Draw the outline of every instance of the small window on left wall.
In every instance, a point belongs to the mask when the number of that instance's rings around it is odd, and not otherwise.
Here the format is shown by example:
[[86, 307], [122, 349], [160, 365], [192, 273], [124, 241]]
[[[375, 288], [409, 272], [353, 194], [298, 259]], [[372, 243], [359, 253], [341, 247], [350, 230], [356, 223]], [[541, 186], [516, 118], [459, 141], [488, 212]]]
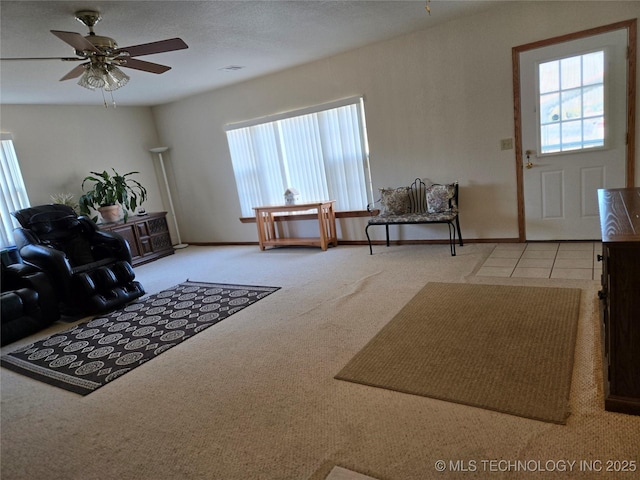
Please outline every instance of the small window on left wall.
[[4, 248], [14, 245], [14, 240], [13, 231], [16, 225], [12, 216], [11, 212], [29, 207], [30, 204], [14, 147], [11, 134], [2, 133], [0, 140], [0, 217], [2, 221], [2, 227], [0, 230], [0, 247]]

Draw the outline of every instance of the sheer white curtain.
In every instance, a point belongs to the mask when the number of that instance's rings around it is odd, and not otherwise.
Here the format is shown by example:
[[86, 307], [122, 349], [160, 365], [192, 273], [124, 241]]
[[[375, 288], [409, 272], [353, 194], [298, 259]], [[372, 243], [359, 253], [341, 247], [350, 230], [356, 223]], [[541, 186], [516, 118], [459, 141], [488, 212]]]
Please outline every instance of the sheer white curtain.
[[0, 215], [2, 222], [2, 227], [0, 230], [0, 247], [4, 247], [14, 245], [13, 229], [18, 225], [10, 214], [14, 211], [29, 207], [30, 205], [26, 190], [11, 137], [9, 134], [2, 134], [0, 145]]
[[299, 203], [323, 200], [336, 200], [336, 210], [366, 210], [370, 188], [367, 145], [362, 98], [358, 97], [334, 103], [233, 126], [227, 127], [227, 135], [238, 191], [243, 216], [254, 216], [253, 207], [263, 205], [280, 205], [284, 203], [284, 191], [288, 188], [294, 188], [300, 192]]

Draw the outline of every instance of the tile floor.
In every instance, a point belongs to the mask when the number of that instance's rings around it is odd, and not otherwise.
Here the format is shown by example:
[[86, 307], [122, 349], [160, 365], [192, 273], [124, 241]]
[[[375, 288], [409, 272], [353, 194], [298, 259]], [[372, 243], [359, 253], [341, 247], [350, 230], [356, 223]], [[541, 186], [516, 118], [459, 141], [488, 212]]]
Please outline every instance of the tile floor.
[[480, 276], [505, 277], [538, 278], [589, 279], [599, 281], [601, 273], [601, 262], [597, 262], [597, 255], [601, 254], [602, 246], [600, 242], [542, 242], [534, 243], [498, 244], [494, 250], [476, 274]]

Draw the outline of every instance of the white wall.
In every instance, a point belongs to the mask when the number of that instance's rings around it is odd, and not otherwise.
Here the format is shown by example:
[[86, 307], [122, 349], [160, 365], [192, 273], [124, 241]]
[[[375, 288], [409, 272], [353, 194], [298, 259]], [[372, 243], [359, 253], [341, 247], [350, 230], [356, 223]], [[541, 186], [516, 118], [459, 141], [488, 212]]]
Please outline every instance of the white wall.
[[155, 162], [147, 148], [158, 145], [155, 126], [150, 108], [139, 108], [119, 107], [115, 109], [106, 109], [102, 106], [41, 106], [3, 105], [1, 109], [1, 130], [12, 134], [31, 205], [51, 203], [50, 195], [58, 193], [74, 193], [76, 202], [82, 193], [81, 186], [83, 179], [93, 171], [101, 172], [113, 168], [122, 174], [132, 171], [141, 172], [134, 177], [148, 189], [148, 200], [143, 206], [149, 211], [163, 210], [163, 203], [155, 169]]
[[[49, 194], [69, 190], [79, 193], [79, 184], [87, 171], [113, 166], [122, 171], [139, 170], [150, 194], [147, 211], [163, 209], [148, 147], [163, 144], [172, 148], [165, 156], [183, 241], [190, 242], [256, 242], [255, 225], [239, 223], [240, 211], [224, 129], [227, 124], [360, 94], [364, 94], [374, 187], [403, 185], [417, 177], [461, 182], [462, 233], [466, 239], [518, 238], [515, 159], [513, 150], [500, 151], [500, 140], [514, 136], [511, 49], [515, 46], [640, 16], [640, 2], [505, 2], [487, 12], [264, 77], [150, 109], [121, 107], [108, 111], [102, 107], [2, 106], [1, 130], [13, 132], [30, 194], [34, 203], [47, 202]], [[340, 221], [340, 238], [352, 240], [364, 240], [364, 219], [348, 219]], [[447, 229], [441, 226], [405, 228], [404, 237], [443, 238]], [[636, 184], [640, 186], [640, 163], [636, 154]], [[640, 121], [635, 134], [640, 141]]]
[[[159, 135], [163, 142], [172, 146], [171, 154], [178, 194], [177, 204], [183, 237], [190, 241], [256, 241], [255, 225], [239, 223], [240, 212], [224, 129], [227, 124], [360, 94], [364, 95], [371, 154], [371, 167], [374, 187], [405, 185], [417, 176], [435, 181], [459, 181], [461, 186], [462, 230], [465, 238], [518, 238], [516, 174], [514, 150], [500, 151], [500, 139], [514, 137], [511, 50], [515, 46], [636, 17], [640, 14], [640, 2], [516, 2], [502, 5], [486, 13], [373, 45], [282, 72], [154, 108]], [[363, 219], [341, 220], [341, 238], [365, 239]], [[441, 225], [403, 233], [407, 236], [442, 238], [447, 232]]]

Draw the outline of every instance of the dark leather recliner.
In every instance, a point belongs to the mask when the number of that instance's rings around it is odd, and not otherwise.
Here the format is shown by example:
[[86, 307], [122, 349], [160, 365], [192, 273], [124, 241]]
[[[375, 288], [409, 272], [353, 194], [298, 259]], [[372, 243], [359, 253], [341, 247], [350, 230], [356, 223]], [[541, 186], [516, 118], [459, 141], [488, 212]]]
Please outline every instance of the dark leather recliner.
[[0, 295], [1, 313], [1, 345], [9, 344], [47, 327], [60, 318], [57, 297], [46, 274], [34, 267], [23, 263], [17, 258], [14, 264], [6, 265], [3, 258], [0, 283], [2, 291]]
[[102, 313], [114, 309], [142, 296], [145, 292], [141, 284], [134, 280], [135, 276], [131, 263], [131, 254], [129, 246], [125, 239], [115, 233], [100, 231], [94, 222], [85, 216], [77, 216], [72, 208], [64, 205], [53, 204], [32, 207], [12, 213], [19, 222], [22, 227], [14, 230], [14, 236], [20, 255], [26, 263], [33, 264], [45, 272], [51, 280], [61, 301], [62, 313], [67, 315], [90, 314]]

